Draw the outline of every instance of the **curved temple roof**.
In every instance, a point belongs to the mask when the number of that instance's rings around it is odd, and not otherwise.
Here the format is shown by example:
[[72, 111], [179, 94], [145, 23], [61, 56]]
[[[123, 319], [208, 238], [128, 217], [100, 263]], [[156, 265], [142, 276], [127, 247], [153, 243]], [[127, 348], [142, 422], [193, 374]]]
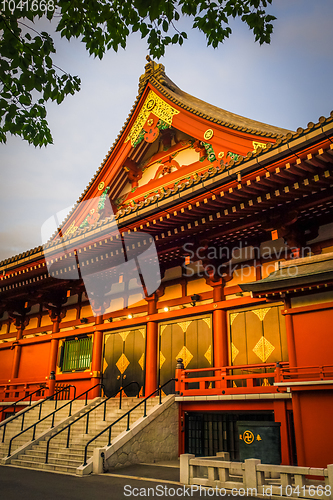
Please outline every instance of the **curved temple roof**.
[[[193, 114], [204, 119], [231, 129], [272, 138], [275, 144], [268, 142], [266, 150], [259, 148], [254, 152], [249, 152], [247, 156], [238, 160], [234, 165], [246, 164], [253, 158], [263, 157], [269, 153], [272, 148], [277, 150], [295, 140], [302, 142], [307, 139], [309, 133], [321, 134], [324, 126], [333, 122], [333, 112], [326, 118], [321, 116], [317, 123], [309, 123], [307, 129], [300, 128], [293, 132], [266, 124], [240, 116], [207, 103], [183, 91], [166, 75], [164, 65], [155, 63], [147, 57], [148, 62], [145, 67], [145, 72], [140, 78], [138, 95], [130, 112], [123, 126], [114, 143], [105, 157], [101, 165], [89, 183], [66, 220], [70, 217], [77, 205], [85, 198], [101, 171], [105, 166], [131, 120], [136, 110], [148, 82], [157, 89], [168, 99]], [[0, 267], [5, 267], [23, 258], [30, 261], [44, 249], [41, 245], [35, 248], [6, 259], [0, 262]], [[121, 217], [126, 212], [120, 211], [117, 215]], [[230, 165], [234, 163], [233, 159]]]
[[254, 133], [267, 137], [282, 137], [291, 131], [289, 130], [273, 126], [244, 117], [217, 107], [199, 99], [181, 90], [165, 73], [165, 69], [162, 64], [158, 64], [150, 60], [145, 68], [145, 74], [140, 77], [139, 94], [143, 91], [146, 84], [149, 81], [156, 85], [159, 90], [167, 97], [180, 106], [204, 118], [229, 128], [241, 130], [245, 132]]

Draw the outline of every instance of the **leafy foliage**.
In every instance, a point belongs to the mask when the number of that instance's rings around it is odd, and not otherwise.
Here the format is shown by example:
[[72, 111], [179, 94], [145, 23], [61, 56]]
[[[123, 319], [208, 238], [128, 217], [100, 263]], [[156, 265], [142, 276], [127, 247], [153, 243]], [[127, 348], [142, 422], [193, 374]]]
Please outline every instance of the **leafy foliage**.
[[51, 36], [45, 32], [38, 33], [31, 23], [44, 16], [51, 20], [59, 20], [55, 30], [69, 40], [73, 38], [81, 39], [90, 54], [101, 59], [106, 51], [110, 49], [117, 51], [119, 47], [125, 48], [127, 39], [132, 32], [140, 32], [147, 41], [150, 55], [159, 58], [164, 55], [166, 47], [171, 44], [182, 45], [188, 34], [177, 29], [177, 23], [183, 15], [193, 19], [192, 27], [204, 33], [208, 44], [215, 48], [232, 34], [228, 19], [239, 17], [253, 31], [255, 38], [260, 44], [269, 42], [273, 30], [272, 21], [276, 18], [266, 13], [266, 9], [273, 0], [88, 0], [8, 0], [3, 0], [0, 15], [0, 142], [6, 142], [7, 133], [20, 136], [35, 146], [47, 145], [53, 141], [46, 119], [45, 103], [50, 100], [61, 103], [68, 94], [73, 94], [80, 89], [80, 79], [76, 76], [71, 76], [53, 64], [52, 55], [56, 51]]

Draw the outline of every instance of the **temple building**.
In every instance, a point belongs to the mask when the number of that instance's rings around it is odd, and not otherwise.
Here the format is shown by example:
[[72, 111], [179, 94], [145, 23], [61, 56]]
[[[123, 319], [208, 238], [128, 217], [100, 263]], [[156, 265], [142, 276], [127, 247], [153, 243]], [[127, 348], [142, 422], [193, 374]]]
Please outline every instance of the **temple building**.
[[[56, 387], [74, 386], [81, 392], [103, 381], [108, 397], [133, 380], [140, 385], [140, 396], [151, 394], [161, 384], [165, 394], [175, 393], [179, 411], [179, 452], [210, 457], [225, 450], [233, 460], [239, 460], [245, 436], [239, 430], [243, 421], [279, 428], [278, 447], [281, 463], [320, 467], [333, 463], [333, 326], [333, 114], [294, 132], [251, 120], [216, 107], [187, 94], [168, 78], [163, 65], [149, 60], [140, 79], [138, 96], [118, 137], [76, 205], [63, 220], [57, 215], [46, 225], [55, 231], [43, 245], [0, 262], [0, 402], [12, 402], [39, 388], [35, 398], [52, 394]], [[137, 389], [133, 384], [125, 392], [132, 397]], [[99, 396], [100, 387], [95, 387], [90, 397]]]

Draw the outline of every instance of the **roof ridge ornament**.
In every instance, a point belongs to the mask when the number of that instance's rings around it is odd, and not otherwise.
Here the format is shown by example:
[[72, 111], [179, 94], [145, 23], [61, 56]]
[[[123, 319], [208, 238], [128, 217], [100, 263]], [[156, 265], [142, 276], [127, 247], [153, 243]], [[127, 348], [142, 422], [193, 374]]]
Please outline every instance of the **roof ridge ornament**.
[[148, 54], [145, 59], [149, 62], [145, 66], [145, 73], [139, 77], [139, 94], [141, 94], [145, 87], [148, 81], [153, 78], [158, 81], [162, 85], [166, 85], [167, 83], [165, 71], [165, 66], [160, 63], [155, 63]]

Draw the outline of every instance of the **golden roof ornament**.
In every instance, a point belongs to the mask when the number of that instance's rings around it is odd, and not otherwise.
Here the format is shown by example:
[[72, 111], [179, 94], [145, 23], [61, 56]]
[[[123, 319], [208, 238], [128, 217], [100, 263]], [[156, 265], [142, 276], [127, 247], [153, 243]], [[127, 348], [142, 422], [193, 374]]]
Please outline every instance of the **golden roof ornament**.
[[149, 62], [145, 66], [145, 73], [139, 77], [139, 95], [142, 92], [147, 82], [152, 78], [153, 78], [163, 85], [167, 84], [165, 70], [164, 64], [156, 63], [151, 59], [148, 54], [145, 59]]

